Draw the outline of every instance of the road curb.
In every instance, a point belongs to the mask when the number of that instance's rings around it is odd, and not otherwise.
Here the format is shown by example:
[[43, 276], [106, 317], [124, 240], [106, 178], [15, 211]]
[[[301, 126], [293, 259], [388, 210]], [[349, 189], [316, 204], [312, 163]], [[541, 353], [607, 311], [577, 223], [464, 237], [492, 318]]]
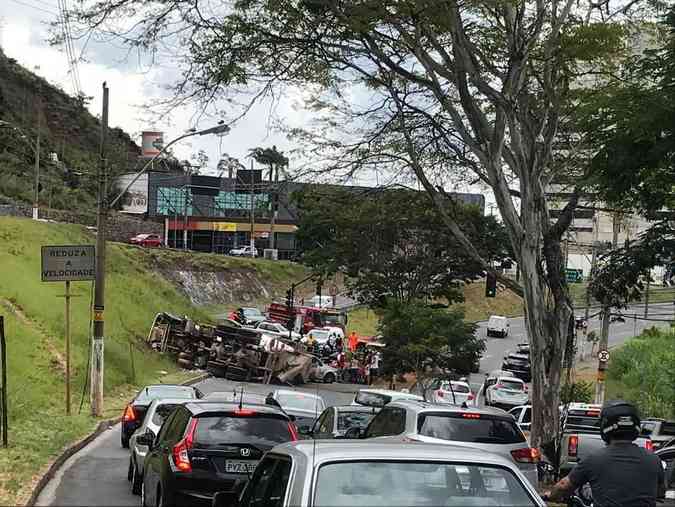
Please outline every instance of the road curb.
[[[34, 507], [38, 498], [49, 482], [54, 478], [56, 474], [68, 459], [92, 442], [107, 430], [121, 421], [121, 416], [115, 418], [102, 421], [97, 425], [94, 431], [80, 440], [66, 448], [51, 464], [48, 469], [39, 480], [25, 505], [27, 507]], [[187, 386], [196, 384], [205, 380], [211, 377], [207, 372], [198, 376], [180, 383]]]

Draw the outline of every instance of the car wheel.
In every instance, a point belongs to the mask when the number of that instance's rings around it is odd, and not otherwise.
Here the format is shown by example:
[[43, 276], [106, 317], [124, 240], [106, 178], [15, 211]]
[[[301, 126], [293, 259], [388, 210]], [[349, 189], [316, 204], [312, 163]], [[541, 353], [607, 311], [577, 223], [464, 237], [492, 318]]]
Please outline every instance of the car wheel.
[[127, 480], [130, 481], [132, 480], [133, 474], [133, 464], [131, 459], [130, 457], [129, 463], [127, 476]]
[[131, 490], [133, 495], [140, 495], [142, 488], [142, 479], [138, 472], [137, 466], [133, 462], [131, 463], [132, 469]]
[[328, 372], [324, 377], [324, 382], [328, 384], [331, 384], [335, 382], [336, 378], [335, 374], [331, 372]]
[[121, 437], [121, 446], [124, 448], [129, 448], [129, 438], [127, 437], [125, 437], [124, 432], [122, 432]]

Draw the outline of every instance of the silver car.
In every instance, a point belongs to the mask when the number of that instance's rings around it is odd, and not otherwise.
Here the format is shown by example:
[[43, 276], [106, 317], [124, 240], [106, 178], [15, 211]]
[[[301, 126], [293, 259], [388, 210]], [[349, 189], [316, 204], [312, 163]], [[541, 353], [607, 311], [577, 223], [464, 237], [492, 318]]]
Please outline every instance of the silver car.
[[528, 404], [529, 398], [527, 387], [523, 381], [515, 377], [510, 373], [506, 375], [490, 376], [486, 379], [484, 386], [485, 405], [498, 407], [507, 410], [519, 406]]
[[[385, 437], [389, 440], [402, 441], [417, 441], [438, 444], [449, 444], [477, 449], [498, 454], [514, 463], [533, 485], [538, 485], [537, 464], [540, 458], [539, 451], [531, 446], [511, 415], [497, 409], [488, 408], [460, 407], [405, 400], [388, 403], [373, 419], [359, 438], [380, 438]], [[354, 438], [354, 431], [346, 436]]]
[[312, 361], [310, 375], [313, 380], [317, 381], [321, 381], [328, 384], [333, 383], [337, 380], [338, 370], [335, 368], [325, 363], [319, 358], [316, 356], [312, 356]]
[[165, 398], [163, 399], [156, 399], [152, 401], [146, 412], [141, 426], [134, 432], [129, 441], [130, 457], [128, 471], [128, 479], [131, 483], [132, 493], [140, 496], [143, 479], [145, 457], [149, 447], [145, 445], [140, 445], [137, 441], [139, 436], [150, 432], [153, 439], [157, 436], [163, 422], [173, 411], [177, 406], [195, 400]]
[[215, 507], [235, 504], [239, 507], [267, 506], [284, 507], [345, 507], [368, 506], [407, 507], [423, 506], [476, 507], [495, 506], [546, 507], [537, 492], [513, 463], [497, 455], [456, 446], [407, 443], [320, 440], [278, 445], [267, 453], [258, 465], [250, 480], [239, 496], [234, 492], [217, 492], [213, 503]]

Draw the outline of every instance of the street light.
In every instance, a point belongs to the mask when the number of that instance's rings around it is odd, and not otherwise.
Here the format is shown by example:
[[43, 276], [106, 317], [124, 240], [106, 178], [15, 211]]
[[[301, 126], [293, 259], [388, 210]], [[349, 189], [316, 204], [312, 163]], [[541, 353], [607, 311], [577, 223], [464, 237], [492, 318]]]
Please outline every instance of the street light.
[[105, 276], [105, 248], [107, 215], [108, 209], [116, 204], [131, 187], [152, 165], [154, 161], [172, 145], [188, 137], [197, 135], [224, 134], [230, 131], [229, 127], [222, 122], [216, 126], [204, 130], [187, 132], [168, 143], [138, 171], [129, 184], [108, 204], [105, 193], [106, 184], [103, 178], [105, 162], [105, 155], [108, 109], [108, 88], [104, 82], [103, 87], [103, 102], [101, 152], [101, 166], [100, 164], [97, 222], [95, 282], [94, 305], [94, 322], [92, 342], [91, 402], [93, 415], [102, 416], [103, 386], [103, 371], [104, 359], [103, 348], [104, 326]]
[[37, 142], [33, 143], [25, 132], [19, 127], [9, 122], [0, 119], [0, 127], [10, 128], [19, 132], [22, 134], [22, 139], [26, 140], [30, 146], [34, 150], [35, 162], [35, 174], [34, 199], [32, 213], [32, 218], [36, 221], [39, 217], [39, 191], [40, 169], [40, 126], [38, 122], [38, 126]]

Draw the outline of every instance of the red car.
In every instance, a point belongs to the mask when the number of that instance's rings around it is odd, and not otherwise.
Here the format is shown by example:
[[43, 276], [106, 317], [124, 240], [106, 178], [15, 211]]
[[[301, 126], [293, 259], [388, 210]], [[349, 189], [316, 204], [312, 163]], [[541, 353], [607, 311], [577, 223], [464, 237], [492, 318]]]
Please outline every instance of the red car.
[[131, 244], [138, 245], [144, 247], [162, 247], [162, 240], [160, 236], [156, 234], [140, 234], [128, 240]]

